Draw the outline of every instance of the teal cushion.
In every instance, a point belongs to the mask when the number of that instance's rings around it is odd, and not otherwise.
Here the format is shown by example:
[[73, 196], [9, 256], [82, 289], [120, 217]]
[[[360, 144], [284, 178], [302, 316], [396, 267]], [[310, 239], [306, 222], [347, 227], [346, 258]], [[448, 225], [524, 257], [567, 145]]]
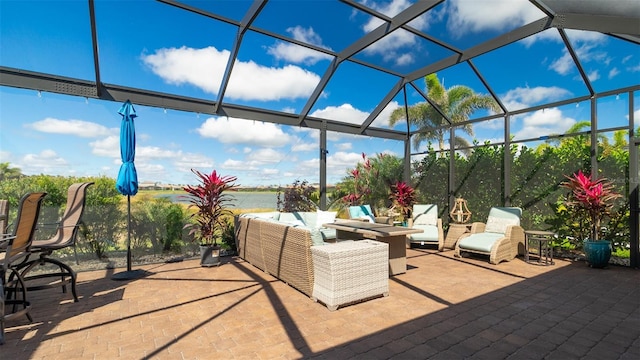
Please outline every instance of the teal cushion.
[[374, 222], [375, 220], [373, 213], [371, 209], [370, 205], [362, 205], [358, 206], [353, 206], [349, 207], [349, 212], [351, 220], [352, 219], [356, 219], [369, 218], [371, 222]]
[[309, 228], [310, 234], [311, 232], [311, 237], [312, 245], [325, 245], [324, 239], [322, 234], [320, 230], [313, 228]]
[[319, 230], [324, 240], [333, 240], [337, 239], [336, 230], [337, 229], [322, 228], [317, 229]]
[[279, 221], [286, 222], [291, 222], [302, 221], [304, 224], [304, 219], [299, 213], [295, 212], [292, 213], [288, 212], [284, 212], [280, 213]]
[[410, 234], [410, 241], [419, 241], [438, 242], [439, 240], [438, 227], [430, 225], [414, 225], [412, 228], [421, 229], [425, 232], [422, 233]]
[[495, 242], [500, 239], [504, 238], [504, 234], [496, 233], [477, 233], [469, 236], [460, 240], [459, 245], [460, 249], [465, 250], [476, 251], [481, 252], [490, 253], [492, 247]]

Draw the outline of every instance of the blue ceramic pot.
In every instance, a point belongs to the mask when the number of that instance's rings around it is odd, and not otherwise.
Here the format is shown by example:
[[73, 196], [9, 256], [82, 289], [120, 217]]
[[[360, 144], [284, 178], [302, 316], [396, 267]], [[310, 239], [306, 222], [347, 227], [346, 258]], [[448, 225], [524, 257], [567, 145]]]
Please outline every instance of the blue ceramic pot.
[[611, 242], [606, 240], [594, 241], [586, 240], [583, 242], [586, 259], [590, 266], [594, 268], [602, 268], [607, 267], [611, 256], [612, 250]]

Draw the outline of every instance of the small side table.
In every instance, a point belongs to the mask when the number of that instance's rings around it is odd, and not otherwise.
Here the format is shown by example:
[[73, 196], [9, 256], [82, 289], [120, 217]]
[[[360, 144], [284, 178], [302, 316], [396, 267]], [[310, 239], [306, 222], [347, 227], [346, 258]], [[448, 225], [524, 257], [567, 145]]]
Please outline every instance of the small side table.
[[[525, 262], [541, 265], [554, 265], [553, 256], [553, 251], [549, 241], [553, 240], [556, 235], [555, 233], [550, 231], [530, 230], [525, 230]], [[530, 253], [530, 243], [537, 249], [537, 253]], [[533, 262], [530, 258], [530, 255], [537, 257], [537, 262]]]
[[466, 233], [471, 232], [471, 224], [451, 223], [449, 226], [444, 242], [444, 248], [454, 249], [459, 238]]

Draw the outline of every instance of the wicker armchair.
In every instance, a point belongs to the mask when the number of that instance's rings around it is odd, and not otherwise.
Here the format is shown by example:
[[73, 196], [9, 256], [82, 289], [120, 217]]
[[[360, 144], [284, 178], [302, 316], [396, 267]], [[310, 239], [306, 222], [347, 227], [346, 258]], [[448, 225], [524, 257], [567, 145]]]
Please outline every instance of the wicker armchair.
[[444, 247], [444, 234], [442, 224], [442, 219], [438, 217], [438, 207], [434, 204], [414, 204], [412, 211], [412, 216], [409, 220], [409, 227], [422, 229], [424, 233], [411, 234], [407, 236], [407, 248], [410, 248], [411, 244], [432, 244], [436, 245], [439, 251], [443, 251]]
[[524, 230], [520, 225], [520, 221], [522, 210], [516, 207], [495, 207], [490, 210], [487, 223], [481, 223], [477, 222], [472, 224], [471, 232], [462, 236], [457, 243], [455, 250], [455, 256], [460, 257], [463, 252], [475, 253], [489, 255], [489, 262], [496, 265], [502, 261], [509, 261], [522, 254], [524, 250]]

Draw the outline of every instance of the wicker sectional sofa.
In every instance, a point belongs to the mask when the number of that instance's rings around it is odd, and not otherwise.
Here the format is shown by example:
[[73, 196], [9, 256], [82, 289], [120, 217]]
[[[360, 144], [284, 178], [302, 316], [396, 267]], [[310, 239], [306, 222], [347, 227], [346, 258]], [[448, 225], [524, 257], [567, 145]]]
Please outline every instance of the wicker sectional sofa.
[[272, 212], [270, 213], [249, 213], [236, 216], [235, 226], [236, 243], [239, 256], [256, 267], [285, 282], [310, 297], [312, 296], [314, 281], [312, 256], [310, 248], [314, 245], [324, 245], [326, 241], [335, 240], [335, 230], [322, 228], [316, 225], [316, 221], [320, 219], [320, 225], [324, 221], [321, 217], [328, 216], [327, 212], [310, 212], [284, 213]]

